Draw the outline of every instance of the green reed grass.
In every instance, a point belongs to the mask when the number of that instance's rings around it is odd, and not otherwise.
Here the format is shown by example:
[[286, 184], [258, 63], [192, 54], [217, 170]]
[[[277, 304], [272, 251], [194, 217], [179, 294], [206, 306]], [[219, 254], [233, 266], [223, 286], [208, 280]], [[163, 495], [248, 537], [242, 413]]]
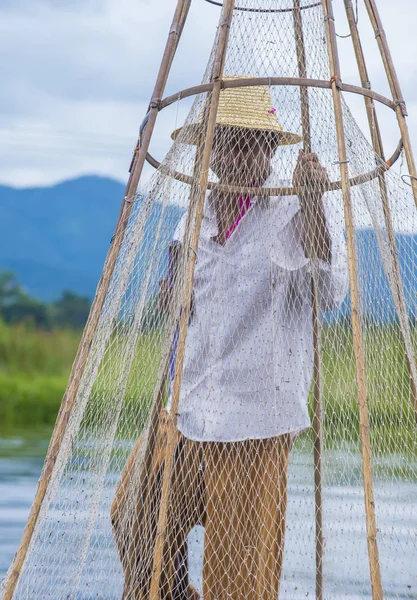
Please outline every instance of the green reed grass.
[[29, 324], [7, 325], [0, 321], [0, 435], [13, 435], [16, 430], [45, 430], [43, 426], [53, 426], [80, 338], [80, 332], [68, 329], [47, 331], [37, 329]]
[[[0, 435], [10, 435], [16, 430], [45, 431], [45, 427], [51, 428], [55, 420], [81, 333], [70, 330], [42, 331], [23, 325], [9, 326], [0, 323]], [[376, 453], [417, 454], [417, 438], [406, 363], [397, 325], [366, 325], [364, 339], [372, 445]], [[160, 331], [152, 334], [143, 334], [138, 341], [133, 362], [127, 372], [125, 385], [120, 387], [119, 374], [126, 360], [122, 350], [126, 348], [126, 340], [121, 333], [114, 337], [101, 365], [84, 418], [85, 423], [101, 418], [119, 400], [126, 410], [122, 411], [117, 437], [129, 437], [143, 425], [151, 403], [157, 378], [161, 345]], [[359, 414], [357, 402], [352, 336], [350, 329], [346, 324], [331, 324], [323, 327], [322, 345], [323, 435], [325, 447], [330, 448], [345, 442], [359, 448]], [[310, 411], [312, 414], [312, 398], [310, 398]]]
[[[411, 394], [408, 370], [399, 329], [396, 324], [385, 325], [366, 323], [363, 336], [367, 383], [370, 432], [373, 451], [379, 454], [414, 454], [417, 458], [417, 431]], [[323, 327], [322, 346], [322, 370], [323, 434], [325, 446], [331, 447], [343, 440], [354, 445], [359, 446], [359, 411], [358, 407], [352, 332], [348, 326], [341, 324]], [[417, 348], [415, 330], [412, 334], [414, 349]], [[310, 396], [310, 413], [312, 414], [313, 400]]]

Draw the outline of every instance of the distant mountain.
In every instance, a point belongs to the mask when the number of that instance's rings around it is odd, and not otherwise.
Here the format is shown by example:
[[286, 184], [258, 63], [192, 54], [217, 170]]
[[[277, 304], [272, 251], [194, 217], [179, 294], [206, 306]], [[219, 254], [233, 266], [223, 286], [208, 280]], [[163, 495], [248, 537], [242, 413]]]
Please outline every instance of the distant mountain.
[[6, 268], [15, 272], [20, 282], [30, 294], [43, 300], [51, 300], [59, 296], [63, 289], [68, 288], [78, 293], [93, 297], [113, 232], [124, 193], [124, 185], [107, 177], [87, 176], [64, 182], [51, 187], [22, 189], [0, 186], [0, 268]]
[[[30, 294], [43, 300], [51, 300], [57, 298], [65, 288], [93, 298], [124, 195], [124, 186], [119, 182], [103, 177], [89, 176], [67, 181], [48, 188], [16, 189], [0, 185], [0, 269], [6, 268], [15, 272], [20, 282]], [[374, 233], [368, 229], [357, 230], [356, 240], [358, 251], [361, 301], [364, 313], [380, 321], [388, 321], [394, 317], [394, 309], [388, 284]], [[414, 319], [417, 315], [417, 235], [396, 234], [399, 259], [404, 281], [405, 295], [410, 314]], [[160, 204], [155, 203], [146, 227], [144, 239], [139, 251], [141, 263], [145, 264], [151, 255], [162, 208]], [[168, 204], [164, 213], [164, 225], [158, 232], [165, 245], [171, 237], [183, 211], [176, 206]], [[147, 292], [153, 294], [157, 287], [157, 282], [166, 268], [166, 255], [162, 253], [151, 267], [151, 276]], [[350, 311], [348, 299], [334, 316], [346, 315]], [[146, 278], [146, 269], [141, 269], [139, 280]]]
[[[372, 229], [359, 229], [356, 234], [356, 243], [358, 258], [358, 269], [361, 307], [363, 314], [379, 322], [390, 322], [395, 316], [394, 304], [387, 277], [384, 270], [380, 252], [375, 234]], [[396, 233], [395, 238], [399, 265], [401, 273], [405, 299], [409, 315], [413, 319], [417, 319], [417, 235], [411, 234]], [[333, 316], [347, 315], [350, 311], [350, 304], [347, 298], [341, 308]], [[387, 252], [389, 246], [385, 243], [383, 252]], [[388, 259], [387, 265], [391, 264]]]

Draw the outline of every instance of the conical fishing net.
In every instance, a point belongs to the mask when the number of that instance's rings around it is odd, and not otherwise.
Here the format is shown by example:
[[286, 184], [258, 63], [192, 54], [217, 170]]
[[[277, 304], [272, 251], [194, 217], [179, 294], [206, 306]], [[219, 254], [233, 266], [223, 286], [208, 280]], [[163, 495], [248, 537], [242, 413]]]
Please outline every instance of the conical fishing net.
[[[331, 75], [322, 2], [279, 0], [239, 0], [231, 22], [208, 174], [208, 188], [202, 203], [199, 182], [204, 175], [202, 159], [212, 97], [210, 89], [196, 94], [184, 126], [175, 130], [172, 147], [146, 186], [136, 195], [116, 264], [65, 433], [15, 593], [14, 599], [186, 599], [364, 598], [378, 595], [381, 584], [384, 598], [417, 598], [417, 477], [416, 390], [416, 208], [408, 180], [386, 167], [351, 114], [347, 92], [342, 101], [350, 192], [348, 200], [341, 193], [341, 164], [332, 90], [328, 87], [275, 84], [272, 78], [306, 78], [330, 82]], [[218, 41], [225, 15], [221, 14], [219, 28], [202, 84], [212, 82]], [[187, 269], [191, 259], [196, 262], [192, 286]], [[349, 242], [349, 210], [352, 216], [354, 247]], [[197, 245], [193, 236], [200, 225], [199, 206], [203, 212]], [[266, 78], [260, 86], [252, 78]]]

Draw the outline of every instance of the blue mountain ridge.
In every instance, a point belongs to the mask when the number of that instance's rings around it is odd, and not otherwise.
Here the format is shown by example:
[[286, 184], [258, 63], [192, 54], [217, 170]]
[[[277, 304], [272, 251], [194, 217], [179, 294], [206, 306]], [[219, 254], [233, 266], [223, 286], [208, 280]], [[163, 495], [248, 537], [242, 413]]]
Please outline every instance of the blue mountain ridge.
[[[2, 232], [0, 238], [0, 269], [9, 269], [16, 273], [19, 281], [30, 294], [47, 302], [58, 297], [65, 288], [93, 298], [113, 232], [124, 193], [124, 185], [109, 178], [94, 176], [85, 176], [49, 187], [39, 188], [17, 189], [0, 185], [0, 219]], [[387, 279], [383, 269], [375, 235], [371, 229], [359, 229], [356, 234], [362, 307], [365, 314], [379, 321], [388, 321], [394, 317], [394, 309]], [[403, 276], [406, 300], [411, 317], [417, 316], [416, 277], [417, 235], [396, 233], [396, 240], [400, 265]], [[143, 264], [150, 256], [162, 208], [161, 204], [154, 203], [146, 228], [144, 240], [138, 253]], [[163, 243], [168, 242], [183, 212], [177, 205], [168, 205], [164, 212]], [[157, 282], [166, 270], [166, 256], [162, 254], [152, 269], [149, 293], [155, 293]], [[341, 308], [326, 319], [349, 314], [349, 302], [347, 298]]]
[[13, 270], [28, 293], [45, 301], [57, 298], [65, 288], [87, 296], [93, 297], [113, 232], [124, 193], [124, 185], [107, 177], [85, 176], [49, 187], [21, 189], [0, 186], [0, 221], [1, 225], [0, 248], [0, 268]]
[[[384, 271], [383, 265], [375, 234], [372, 229], [365, 228], [356, 230], [356, 244], [358, 260], [358, 273], [361, 309], [364, 316], [379, 322], [391, 322], [395, 317], [394, 304], [387, 277]], [[395, 237], [398, 260], [400, 268], [404, 294], [409, 316], [414, 320], [417, 316], [417, 235], [401, 233], [396, 232]], [[343, 316], [350, 314], [350, 301], [348, 296], [338, 311], [325, 316], [326, 319]]]

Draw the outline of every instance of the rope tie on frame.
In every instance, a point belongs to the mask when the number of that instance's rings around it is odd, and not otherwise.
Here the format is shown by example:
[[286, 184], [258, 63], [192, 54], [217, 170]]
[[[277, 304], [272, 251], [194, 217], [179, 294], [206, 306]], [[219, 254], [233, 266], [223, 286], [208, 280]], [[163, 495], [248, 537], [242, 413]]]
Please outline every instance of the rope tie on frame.
[[[353, 1], [351, 0], [345, 0], [345, 8], [354, 10], [353, 7]], [[356, 7], [355, 24], [358, 25], [359, 20], [358, 1], [359, 0], [356, 0]], [[347, 38], [352, 37], [352, 33], [350, 33], [346, 35], [341, 35], [337, 33], [336, 32], [336, 36], [342, 39], [346, 39]]]
[[335, 83], [337, 88], [340, 90], [342, 89], [342, 81], [340, 77], [341, 76], [335, 75], [331, 77], [330, 82], [331, 86], [334, 82]]
[[417, 177], [413, 175], [409, 174], [402, 174], [401, 177], [402, 181], [407, 185], [411, 187], [412, 185], [412, 183], [406, 181], [404, 178], [410, 178], [408, 179], [417, 181]]
[[198, 259], [198, 255], [196, 250], [190, 246], [189, 245], [189, 250], [193, 252], [195, 256], [196, 261], [196, 263]]
[[139, 128], [139, 134], [137, 143], [134, 150], [131, 162], [129, 168], [129, 173], [132, 173], [133, 165], [142, 145], [142, 136], [150, 117], [151, 110], [154, 108], [160, 110], [161, 100], [157, 99], [150, 102], [148, 110]]
[[404, 116], [408, 116], [408, 112], [407, 110], [406, 103], [403, 99], [399, 99], [395, 101], [394, 100], [394, 104], [395, 108], [400, 107], [402, 115]]
[[221, 28], [224, 24], [225, 25], [230, 29], [231, 25], [231, 19], [229, 18], [230, 19], [223, 18], [221, 22], [220, 21], [220, 26]]
[[136, 154], [138, 150], [139, 150], [142, 144], [142, 136], [148, 122], [152, 109], [155, 109], [159, 111], [161, 108], [161, 100], [162, 99], [159, 98], [151, 100], [151, 101], [147, 112], [139, 128], [139, 141], [135, 151]]
[[124, 202], [127, 204], [135, 204], [143, 200], [144, 197], [142, 193], [138, 192], [140, 193], [135, 194], [135, 196], [130, 198], [126, 196], [124, 198]]
[[150, 102], [149, 107], [148, 114], [150, 111], [150, 109], [155, 108], [159, 111], [161, 107], [161, 99], [159, 98], [155, 98], [157, 99], [154, 99]]

